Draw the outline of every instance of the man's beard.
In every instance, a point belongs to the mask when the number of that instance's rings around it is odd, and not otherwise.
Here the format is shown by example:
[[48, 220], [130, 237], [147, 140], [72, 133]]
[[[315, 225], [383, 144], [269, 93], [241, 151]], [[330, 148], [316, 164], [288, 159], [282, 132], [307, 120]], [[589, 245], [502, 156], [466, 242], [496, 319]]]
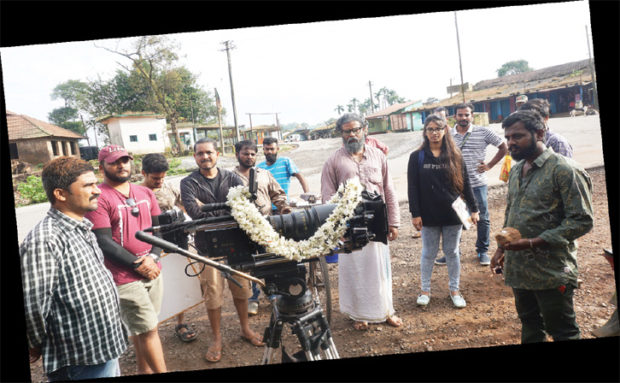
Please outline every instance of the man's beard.
[[459, 120], [458, 122], [459, 126], [461, 126], [465, 127], [469, 125], [470, 121], [466, 120]]
[[132, 174], [131, 170], [130, 168], [128, 176], [124, 177], [120, 177], [115, 175], [115, 174], [108, 172], [104, 167], [104, 173], [107, 178], [115, 182], [122, 183], [123, 183], [129, 180], [130, 179]]
[[354, 154], [360, 152], [360, 151], [364, 145], [365, 140], [365, 136], [363, 136], [357, 140], [352, 139], [354, 138], [350, 138], [347, 140], [343, 139], [345, 148], [349, 153]]
[[248, 169], [254, 167], [256, 163], [255, 159], [250, 160], [246, 161], [245, 162], [239, 159], [238, 161], [241, 166]]
[[201, 170], [209, 171], [217, 166], [217, 161], [211, 161], [209, 166], [206, 160], [204, 161], [199, 163], [198, 165]]
[[537, 148], [536, 142], [537, 144], [537, 142], [533, 134], [532, 136], [531, 143], [527, 148], [523, 149], [521, 149], [518, 153], [514, 154], [510, 151], [511, 157], [518, 161], [524, 159], [530, 158], [535, 152]]
[[277, 153], [275, 154], [265, 154], [266, 161], [269, 163], [274, 163], [277, 159]]

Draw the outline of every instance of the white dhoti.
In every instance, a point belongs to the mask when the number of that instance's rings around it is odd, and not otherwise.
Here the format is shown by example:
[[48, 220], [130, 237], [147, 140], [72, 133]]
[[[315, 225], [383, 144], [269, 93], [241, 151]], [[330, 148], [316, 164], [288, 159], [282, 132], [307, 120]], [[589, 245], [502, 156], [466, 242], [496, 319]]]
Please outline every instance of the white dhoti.
[[339, 299], [340, 311], [354, 320], [372, 323], [379, 323], [384, 322], [395, 313], [392, 297], [392, 282], [389, 247], [383, 243], [371, 242], [360, 250], [347, 254], [339, 254], [338, 266], [339, 274], [338, 284], [339, 288]]

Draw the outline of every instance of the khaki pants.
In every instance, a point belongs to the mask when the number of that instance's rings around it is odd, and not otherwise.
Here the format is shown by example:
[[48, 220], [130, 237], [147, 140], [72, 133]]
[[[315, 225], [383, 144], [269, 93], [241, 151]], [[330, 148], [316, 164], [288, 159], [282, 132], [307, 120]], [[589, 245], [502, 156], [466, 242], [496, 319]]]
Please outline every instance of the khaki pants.
[[[210, 310], [220, 308], [223, 304], [223, 298], [225, 279], [220, 271], [210, 266], [206, 265], [200, 275], [201, 285], [207, 308]], [[252, 296], [251, 284], [249, 280], [238, 276], [234, 276], [232, 277], [244, 287], [241, 288], [229, 280], [227, 281], [229, 289], [234, 299], [242, 299], [246, 300]]]

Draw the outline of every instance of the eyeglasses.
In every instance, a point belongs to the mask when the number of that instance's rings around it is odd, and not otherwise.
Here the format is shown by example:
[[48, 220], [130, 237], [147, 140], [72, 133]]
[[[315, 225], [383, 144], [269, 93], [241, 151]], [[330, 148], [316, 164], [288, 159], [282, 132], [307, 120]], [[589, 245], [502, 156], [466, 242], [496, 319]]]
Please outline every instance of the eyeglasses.
[[133, 198], [129, 198], [125, 201], [128, 206], [132, 207], [131, 213], [133, 217], [138, 217], [139, 213], [140, 213], [139, 208]]
[[364, 127], [356, 127], [358, 128], [353, 128], [349, 130], [342, 130], [342, 134], [345, 135], [356, 134]]
[[432, 133], [436, 133], [440, 132], [444, 130], [444, 128], [436, 128], [432, 129], [426, 129], [426, 131]]

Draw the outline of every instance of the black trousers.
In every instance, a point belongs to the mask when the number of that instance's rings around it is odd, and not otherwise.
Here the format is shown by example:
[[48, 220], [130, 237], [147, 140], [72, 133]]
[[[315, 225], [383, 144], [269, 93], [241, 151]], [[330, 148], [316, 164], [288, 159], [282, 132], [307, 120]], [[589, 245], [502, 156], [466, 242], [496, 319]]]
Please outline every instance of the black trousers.
[[544, 342], [548, 333], [555, 341], [580, 339], [580, 331], [575, 319], [576, 317], [573, 305], [573, 297], [574, 287], [565, 285], [565, 289], [560, 288], [543, 290], [529, 290], [513, 288], [516, 309], [522, 324], [522, 329], [521, 342], [525, 343]]

